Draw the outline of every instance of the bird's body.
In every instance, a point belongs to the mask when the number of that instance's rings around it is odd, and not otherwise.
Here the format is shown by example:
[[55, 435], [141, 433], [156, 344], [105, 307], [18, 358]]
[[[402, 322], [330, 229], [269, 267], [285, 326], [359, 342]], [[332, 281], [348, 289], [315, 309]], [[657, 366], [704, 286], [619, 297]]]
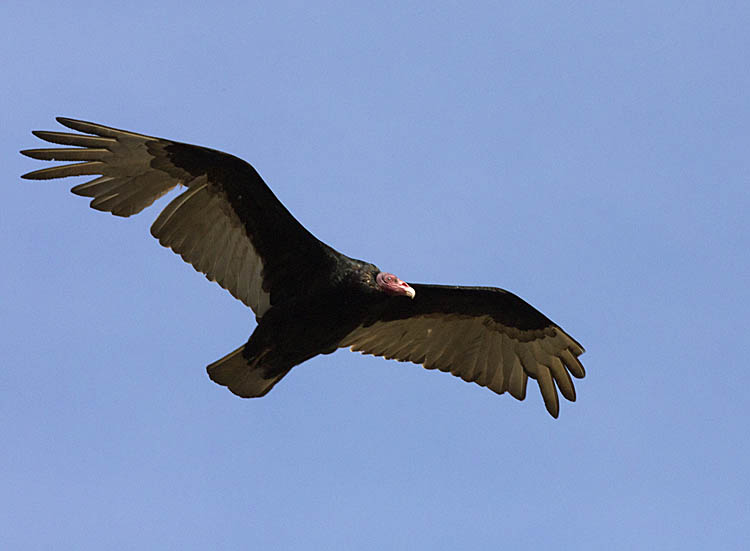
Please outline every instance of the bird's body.
[[85, 134], [39, 131], [33, 133], [42, 139], [73, 148], [32, 149], [21, 152], [35, 159], [77, 162], [24, 174], [27, 179], [47, 179], [96, 174], [100, 177], [72, 188], [74, 193], [92, 198], [91, 207], [121, 216], [136, 214], [179, 185], [188, 188], [169, 203], [150, 228], [153, 236], [254, 310], [258, 324], [247, 343], [207, 367], [210, 378], [242, 397], [263, 396], [295, 366], [319, 354], [328, 354], [341, 347], [446, 371], [472, 382], [523, 400], [529, 376], [537, 380], [548, 411], [556, 417], [559, 411], [557, 389], [571, 402], [576, 396], [570, 376], [584, 377], [584, 370], [577, 358], [584, 349], [552, 321], [517, 296], [498, 288], [408, 284], [374, 265], [345, 256], [314, 237], [284, 208], [252, 166], [237, 157], [214, 150], [60, 117], [59, 123]]

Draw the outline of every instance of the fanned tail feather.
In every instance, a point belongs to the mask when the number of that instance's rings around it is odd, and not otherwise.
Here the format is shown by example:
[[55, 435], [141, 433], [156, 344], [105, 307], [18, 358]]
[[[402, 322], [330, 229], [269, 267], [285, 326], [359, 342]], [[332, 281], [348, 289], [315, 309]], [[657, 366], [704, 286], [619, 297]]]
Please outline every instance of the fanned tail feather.
[[287, 374], [288, 370], [268, 378], [265, 373], [262, 355], [252, 360], [248, 360], [243, 354], [246, 345], [243, 345], [207, 367], [208, 376], [217, 384], [228, 387], [230, 391], [236, 395], [244, 398], [261, 397], [268, 393], [278, 381]]

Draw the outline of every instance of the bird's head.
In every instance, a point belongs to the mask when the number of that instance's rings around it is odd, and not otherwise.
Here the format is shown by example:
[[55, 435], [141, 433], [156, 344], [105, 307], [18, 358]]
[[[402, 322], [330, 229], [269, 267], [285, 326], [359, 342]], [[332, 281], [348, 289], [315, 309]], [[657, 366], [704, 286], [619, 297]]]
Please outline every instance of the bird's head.
[[415, 290], [405, 282], [393, 274], [385, 272], [379, 272], [376, 277], [376, 285], [380, 290], [389, 295], [402, 295], [413, 299], [415, 296]]

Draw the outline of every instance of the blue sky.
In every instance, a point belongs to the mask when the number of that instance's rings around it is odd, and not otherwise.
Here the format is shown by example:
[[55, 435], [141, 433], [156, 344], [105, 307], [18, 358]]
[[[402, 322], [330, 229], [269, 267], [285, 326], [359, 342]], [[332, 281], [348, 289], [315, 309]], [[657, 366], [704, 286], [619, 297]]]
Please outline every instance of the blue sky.
[[[10, 549], [460, 549], [633, 549], [741, 549], [747, 544], [750, 487], [748, 338], [750, 211], [750, 6], [739, 2], [514, 2], [250, 3], [130, 2], [126, 7], [92, 2], [38, 5], [9, 1], [0, 6], [0, 42], [4, 55], [2, 88], [3, 213], [0, 218], [2, 345], [0, 419], [0, 547]], [[262, 400], [241, 400], [208, 380], [204, 367], [246, 341], [254, 326], [252, 312], [149, 237], [156, 208], [126, 220], [97, 212], [68, 191], [76, 181], [28, 182], [18, 176], [41, 165], [16, 153], [39, 144], [31, 129], [54, 129], [57, 114], [226, 150], [250, 161], [297, 218], [317, 236], [346, 254], [373, 262], [409, 281], [500, 286], [522, 295], [584, 344], [587, 378], [578, 382], [578, 403], [563, 403], [559, 420], [550, 419], [534, 386], [523, 403], [446, 375], [345, 351], [314, 359], [297, 368]]]

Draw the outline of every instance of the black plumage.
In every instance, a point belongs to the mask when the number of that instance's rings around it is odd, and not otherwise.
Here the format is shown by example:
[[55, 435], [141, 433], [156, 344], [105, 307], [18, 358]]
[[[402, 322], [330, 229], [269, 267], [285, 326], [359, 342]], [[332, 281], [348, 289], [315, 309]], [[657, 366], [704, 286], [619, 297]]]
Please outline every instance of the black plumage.
[[558, 390], [570, 401], [576, 400], [571, 375], [579, 379], [586, 374], [578, 359], [584, 348], [553, 322], [516, 295], [498, 288], [409, 284], [369, 263], [349, 258], [317, 239], [290, 214], [250, 164], [224, 152], [60, 117], [59, 123], [83, 134], [35, 130], [37, 137], [69, 148], [30, 149], [21, 153], [36, 159], [74, 162], [28, 173], [22, 177], [35, 180], [99, 174], [94, 180], [72, 187], [73, 193], [92, 198], [90, 207], [120, 216], [134, 215], [177, 186], [187, 187], [163, 209], [150, 229], [153, 236], [254, 310], [258, 324], [247, 343], [207, 367], [210, 378], [242, 397], [264, 396], [293, 366], [341, 347], [442, 370], [522, 401], [529, 376], [537, 381], [548, 412], [556, 418], [559, 411]]

